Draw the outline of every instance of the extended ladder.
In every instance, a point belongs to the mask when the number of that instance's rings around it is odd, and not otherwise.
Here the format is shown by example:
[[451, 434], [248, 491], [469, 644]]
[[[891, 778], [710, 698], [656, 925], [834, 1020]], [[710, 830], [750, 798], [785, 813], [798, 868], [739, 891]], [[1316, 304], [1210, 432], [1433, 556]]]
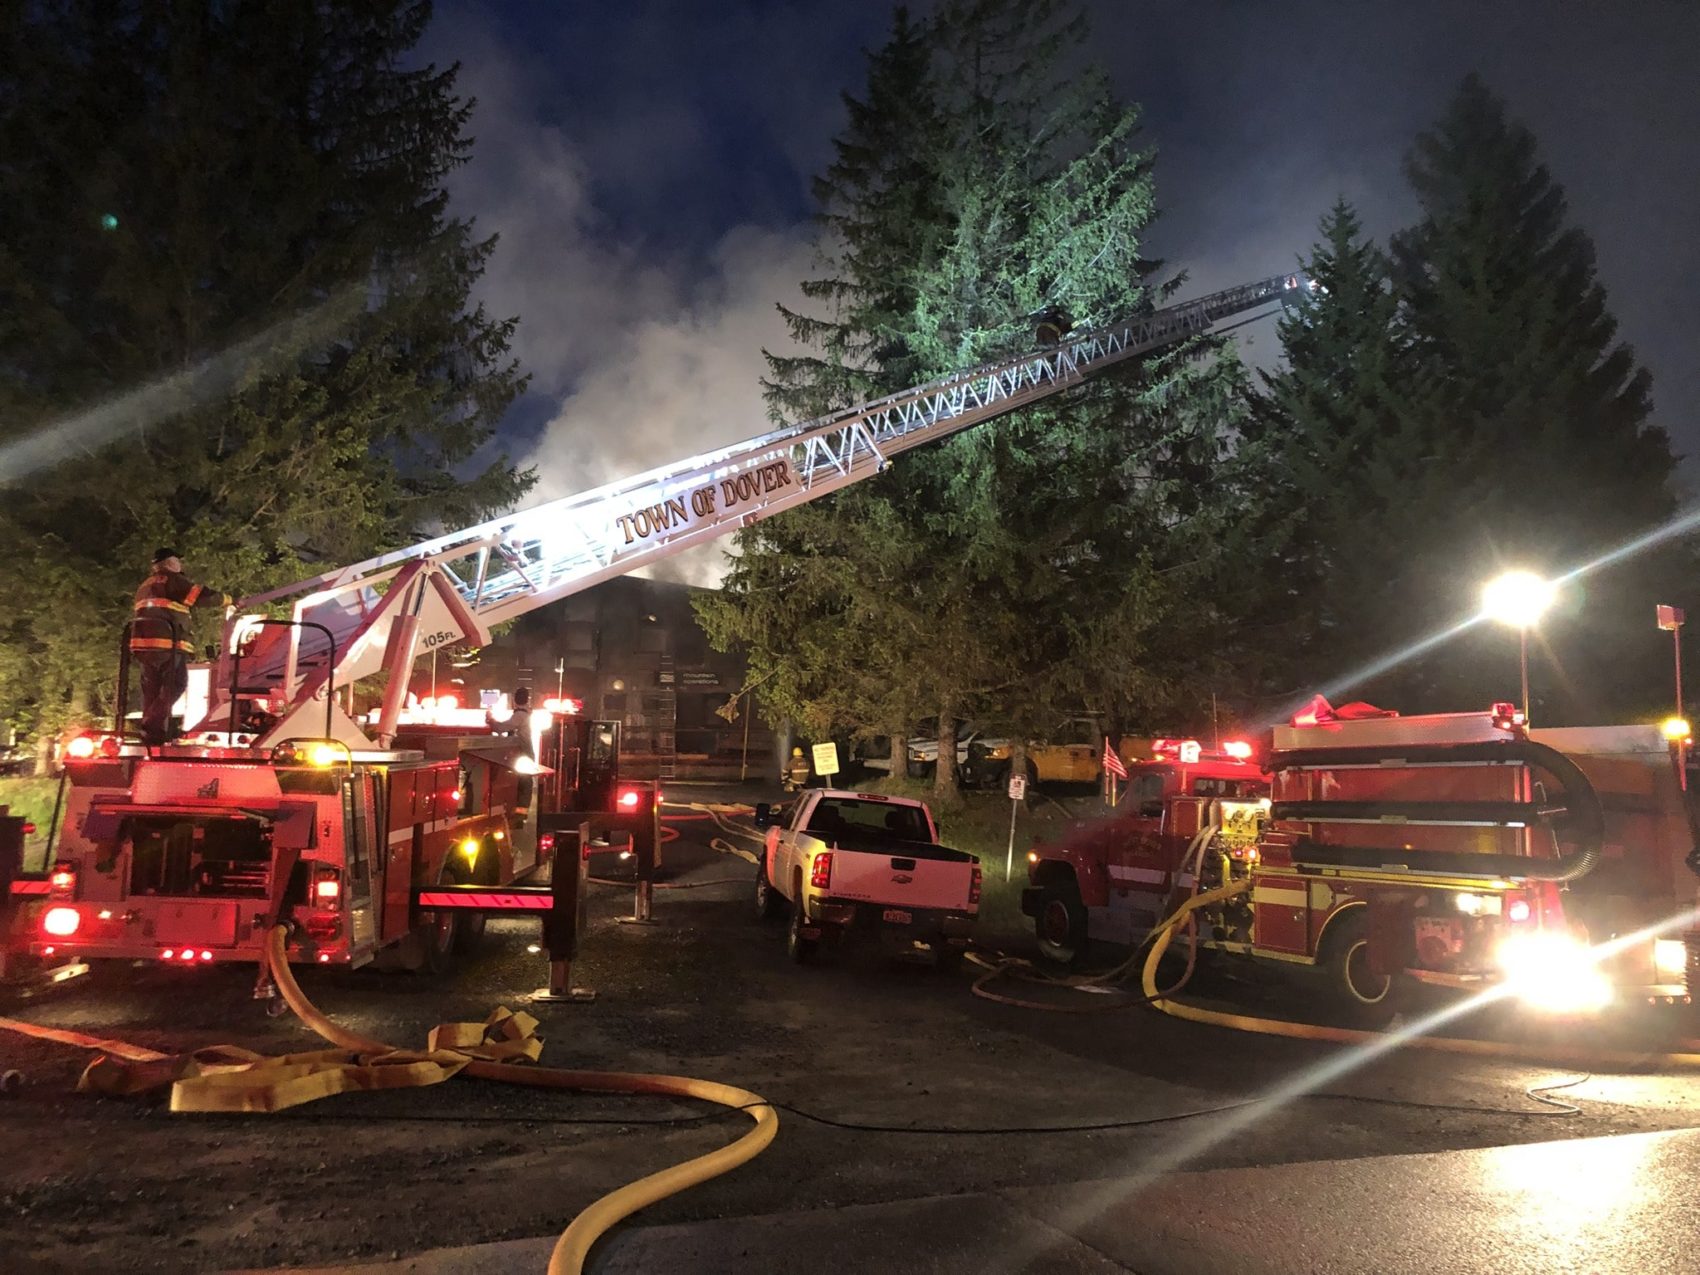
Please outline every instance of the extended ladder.
[[257, 743], [323, 734], [328, 715], [333, 733], [357, 747], [370, 745], [365, 732], [335, 705], [326, 712], [326, 690], [386, 670], [390, 676], [376, 734], [387, 742], [403, 705], [414, 659], [427, 652], [467, 641], [486, 644], [492, 628], [554, 601], [876, 474], [903, 451], [1037, 402], [1130, 358], [1210, 330], [1216, 323], [1268, 303], [1293, 299], [1308, 281], [1288, 273], [1066, 337], [1060, 344], [977, 367], [853, 408], [715, 450], [243, 599], [244, 612], [290, 602], [293, 625], [244, 634], [245, 617], [228, 625], [206, 720], [196, 730], [223, 730], [233, 695], [266, 699], [281, 717]]

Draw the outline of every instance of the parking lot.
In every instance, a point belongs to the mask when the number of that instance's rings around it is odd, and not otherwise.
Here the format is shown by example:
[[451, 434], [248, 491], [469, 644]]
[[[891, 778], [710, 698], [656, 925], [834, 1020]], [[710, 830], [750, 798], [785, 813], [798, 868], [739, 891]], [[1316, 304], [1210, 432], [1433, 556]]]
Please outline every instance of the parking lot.
[[[1182, 1128], [1195, 1145], [1182, 1168], [1193, 1170], [1329, 1161], [1687, 1127], [1700, 1109], [1692, 1081], [1653, 1070], [1590, 1076], [1522, 1061], [1397, 1052], [1235, 1126], [1225, 1138], [1190, 1137], [1227, 1124], [1225, 1109], [1335, 1053], [1334, 1047], [1198, 1027], [1137, 1007], [1085, 1012], [1028, 1011], [971, 995], [975, 967], [951, 975], [880, 949], [845, 950], [812, 967], [786, 962], [782, 927], [757, 921], [752, 903], [754, 833], [742, 819], [733, 833], [689, 805], [732, 794], [676, 789], [667, 811], [666, 882], [649, 927], [619, 924], [633, 902], [627, 888], [595, 886], [577, 979], [599, 993], [592, 1004], [526, 1005], [546, 973], [533, 922], [491, 922], [485, 950], [451, 976], [308, 972], [302, 985], [321, 1009], [364, 1034], [415, 1047], [439, 1021], [482, 1019], [493, 1006], [528, 1007], [542, 1020], [545, 1065], [685, 1074], [738, 1084], [782, 1105], [778, 1140], [753, 1163], [647, 1210], [630, 1227], [1083, 1182], [1132, 1172], [1172, 1149]], [[606, 1189], [737, 1137], [747, 1122], [670, 1100], [552, 1094], [457, 1078], [435, 1088], [343, 1096], [268, 1116], [172, 1116], [158, 1101], [96, 1098], [73, 1090], [87, 1050], [0, 1032], [0, 1060], [26, 1074], [23, 1091], [1, 1104], [0, 1231], [11, 1270], [220, 1270], [403, 1257], [440, 1247], [552, 1234]], [[321, 1047], [293, 1017], [269, 1018], [251, 997], [252, 968], [173, 969], [118, 966], [1, 1011], [25, 1022], [175, 1053], [224, 1042], [274, 1054]], [[1004, 890], [993, 893], [978, 942], [987, 953], [1027, 951], [1027, 925]], [[1537, 1102], [1528, 1090], [1567, 1081], [1571, 1111]], [[1058, 1000], [1071, 1011], [1115, 999], [1082, 994]]]

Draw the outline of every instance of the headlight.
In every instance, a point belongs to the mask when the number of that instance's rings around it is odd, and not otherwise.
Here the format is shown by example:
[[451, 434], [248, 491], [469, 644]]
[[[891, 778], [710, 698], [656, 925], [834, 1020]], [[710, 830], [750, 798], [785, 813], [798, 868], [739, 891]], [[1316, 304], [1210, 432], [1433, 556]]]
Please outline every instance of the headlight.
[[1653, 941], [1653, 964], [1656, 974], [1664, 979], [1673, 980], [1680, 979], [1685, 975], [1688, 963], [1688, 955], [1686, 943], [1682, 939], [1660, 938]]
[[1559, 1014], [1595, 1012], [1612, 1000], [1612, 987], [1589, 948], [1571, 935], [1550, 931], [1507, 937], [1498, 948], [1497, 959], [1512, 994], [1533, 1008]]
[[1005, 745], [989, 748], [986, 752], [986, 758], [993, 760], [1005, 760], [1010, 756], [1011, 750], [1010, 746]]

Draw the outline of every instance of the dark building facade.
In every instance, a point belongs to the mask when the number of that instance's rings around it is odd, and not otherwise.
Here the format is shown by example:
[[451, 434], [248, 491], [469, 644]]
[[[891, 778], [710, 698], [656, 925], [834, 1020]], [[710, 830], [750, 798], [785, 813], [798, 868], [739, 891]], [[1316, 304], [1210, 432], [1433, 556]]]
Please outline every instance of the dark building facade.
[[746, 685], [743, 659], [714, 651], [696, 619], [690, 599], [706, 590], [678, 583], [621, 576], [524, 617], [478, 652], [451, 651], [417, 669], [411, 688], [418, 696], [454, 694], [462, 704], [477, 705], [481, 693], [528, 688], [537, 704], [556, 695], [581, 700], [587, 715], [621, 721], [627, 769], [635, 776], [649, 770], [664, 776], [738, 777], [747, 753], [750, 776], [776, 774], [775, 737], [758, 718], [750, 721], [748, 697], [738, 699], [735, 721], [718, 713]]

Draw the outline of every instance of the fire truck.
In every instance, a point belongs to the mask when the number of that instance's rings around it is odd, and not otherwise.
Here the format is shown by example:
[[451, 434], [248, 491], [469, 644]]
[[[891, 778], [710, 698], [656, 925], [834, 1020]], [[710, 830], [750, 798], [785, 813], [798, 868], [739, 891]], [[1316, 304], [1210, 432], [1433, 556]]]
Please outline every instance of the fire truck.
[[1032, 849], [1022, 906], [1035, 921], [1041, 947], [1057, 960], [1075, 960], [1090, 939], [1134, 945], [1194, 895], [1240, 882], [1246, 888], [1200, 913], [1196, 930], [1176, 936], [1204, 958], [1273, 961], [1291, 969], [1309, 967], [1338, 1012], [1364, 1026], [1386, 1022], [1414, 982], [1472, 990], [1496, 986], [1541, 1010], [1591, 1012], [1617, 1000], [1687, 1004], [1700, 953], [1694, 930], [1696, 836], [1674, 747], [1654, 725], [1528, 730], [1515, 707], [1502, 703], [1485, 712], [1403, 717], [1359, 704], [1335, 711], [1322, 704], [1273, 732], [1265, 782], [1250, 758], [1151, 762], [1114, 815]]
[[462, 644], [485, 645], [495, 627], [597, 584], [879, 473], [904, 451], [1047, 398], [1136, 356], [1212, 330], [1219, 322], [1300, 296], [1308, 281], [1290, 273], [1130, 317], [853, 408], [654, 468], [634, 477], [465, 528], [241, 600], [226, 623], [215, 661], [190, 671], [205, 693], [176, 743], [147, 749], [124, 734], [124, 675], [114, 729], [82, 735], [69, 749], [47, 871], [12, 881], [8, 949], [40, 957], [146, 959], [177, 966], [259, 961], [267, 932], [282, 919], [292, 920], [291, 958], [333, 966], [383, 962], [438, 970], [478, 938], [481, 922], [421, 905], [436, 885], [502, 887], [538, 866], [541, 851], [528, 819], [538, 775], [556, 775], [542, 790], [560, 801], [564, 766], [579, 799], [594, 804], [611, 794], [606, 733], [559, 730], [561, 712], [508, 700], [476, 708], [409, 698], [415, 660]]

